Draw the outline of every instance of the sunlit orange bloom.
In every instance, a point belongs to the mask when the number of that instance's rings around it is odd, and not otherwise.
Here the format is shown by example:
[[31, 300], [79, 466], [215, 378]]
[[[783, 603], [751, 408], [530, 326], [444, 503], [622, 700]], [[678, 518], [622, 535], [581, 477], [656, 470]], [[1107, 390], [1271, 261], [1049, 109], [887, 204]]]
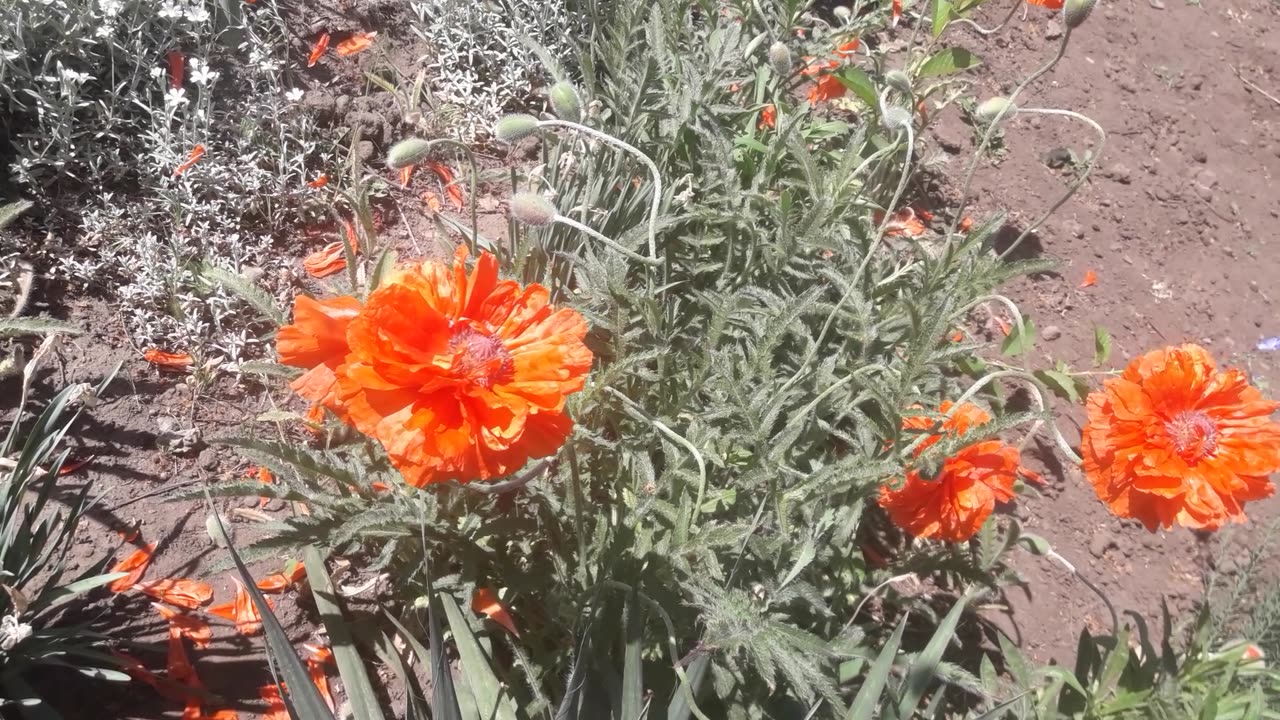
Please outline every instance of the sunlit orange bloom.
[[[997, 440], [985, 440], [966, 446], [945, 460], [936, 478], [926, 479], [913, 469], [908, 471], [904, 485], [896, 491], [887, 485], [881, 488], [879, 503], [895, 523], [914, 536], [954, 542], [963, 542], [975, 534], [994, 510], [996, 503], [1011, 501], [1019, 463], [1018, 450]], [[990, 415], [975, 405], [967, 403], [960, 406], [936, 428], [935, 420], [921, 416], [903, 418], [904, 429], [932, 430], [932, 434], [914, 451], [917, 456], [945, 436], [953, 437], [962, 435], [990, 420]], [[952, 403], [946, 400], [938, 410], [944, 414], [952, 409]]]
[[323, 32], [314, 44], [308, 57], [307, 63], [307, 67], [313, 67], [328, 49], [330, 43], [331, 37], [328, 32]]
[[317, 278], [323, 278], [343, 271], [347, 267], [346, 252], [342, 241], [333, 241], [321, 249], [310, 254], [303, 259], [303, 266], [308, 275]]
[[336, 708], [328, 683], [325, 667], [333, 657], [332, 652], [329, 648], [309, 643], [303, 646], [307, 655], [306, 662], [309, 676], [312, 682], [332, 712]]
[[892, 15], [891, 26], [896, 28], [900, 20], [903, 11], [902, 0], [892, 0], [891, 11]]
[[428, 165], [437, 176], [443, 185], [446, 196], [456, 209], [461, 209], [464, 204], [464, 196], [460, 186], [456, 182], [455, 176], [451, 169], [444, 165], [438, 162], [428, 161]]
[[202, 158], [205, 153], [205, 147], [201, 144], [197, 144], [190, 153], [187, 159], [175, 168], [173, 175], [176, 177], [184, 173], [192, 167]]
[[758, 125], [758, 129], [763, 129], [768, 128], [772, 129], [776, 127], [776, 107], [772, 104], [768, 104], [761, 110]]
[[1089, 419], [1082, 433], [1083, 468], [1101, 500], [1119, 517], [1139, 519], [1149, 530], [1177, 525], [1213, 531], [1228, 522], [1244, 522], [1244, 503], [1270, 496], [1275, 489], [1267, 476], [1280, 470], [1280, 425], [1270, 419], [1280, 403], [1266, 400], [1239, 369], [1218, 370], [1206, 349], [1191, 344], [1155, 350], [1133, 360], [1119, 377], [1106, 380], [1104, 389], [1087, 397]]
[[860, 47], [860, 39], [854, 38], [838, 46], [835, 51], [835, 55], [846, 58], [853, 56]]
[[488, 588], [477, 588], [473, 596], [471, 605], [472, 611], [484, 615], [493, 621], [499, 624], [519, 639], [519, 633], [511, 616], [507, 610], [501, 603], [492, 589]]
[[259, 695], [262, 700], [267, 703], [267, 709], [259, 716], [261, 720], [292, 720], [278, 686], [272, 684], [260, 687]]
[[317, 189], [325, 187], [329, 181], [327, 174], [322, 173], [313, 180], [308, 182], [307, 186], [314, 189]]
[[180, 50], [169, 50], [166, 56], [168, 68], [168, 72], [170, 87], [174, 89], [181, 88], [184, 80], [185, 57]]
[[1090, 269], [1085, 274], [1079, 286], [1081, 288], [1086, 288], [1094, 286], [1096, 283], [1098, 278], [1097, 274], [1094, 270]]
[[435, 261], [398, 268], [362, 305], [351, 297], [320, 303], [299, 297], [293, 323], [278, 333], [281, 363], [310, 369], [291, 386], [309, 401], [322, 403], [363, 433], [379, 441], [408, 483], [417, 486], [453, 479], [464, 481], [501, 477], [523, 466], [529, 459], [550, 456], [560, 448], [573, 425], [564, 408], [566, 396], [581, 389], [593, 358], [583, 341], [588, 326], [577, 311], [550, 307], [548, 289], [536, 284], [522, 288], [514, 281], [499, 281], [497, 258], [483, 252], [469, 276], [466, 269], [467, 250], [460, 246], [451, 267]]
[[[927, 228], [923, 219], [914, 209], [908, 206], [896, 211], [893, 217], [885, 226], [885, 235], [891, 237], [899, 236], [912, 237], [917, 237], [924, 234]], [[873, 215], [874, 222], [878, 225], [884, 221], [884, 212], [876, 211]]]
[[141, 579], [152, 559], [155, 548], [155, 543], [150, 543], [145, 546], [137, 549], [114, 566], [110, 572], [129, 572], [127, 576], [113, 581], [108, 585], [108, 589], [113, 592], [123, 592], [129, 590]]
[[961, 220], [958, 225], [959, 232], [966, 233], [970, 231], [974, 225], [974, 221], [970, 216], [964, 216]]
[[134, 587], [143, 593], [173, 605], [190, 609], [197, 609], [211, 601], [213, 597], [212, 587], [208, 583], [186, 579], [162, 579], [138, 584]]
[[261, 617], [245, 585], [237, 578], [231, 578], [236, 586], [236, 596], [234, 601], [214, 606], [207, 609], [208, 613], [233, 621], [238, 631], [244, 635], [253, 635], [261, 630]]
[[811, 86], [807, 95], [807, 100], [812, 106], [821, 102], [840, 98], [846, 94], [846, 87], [836, 76], [826, 75], [821, 77]]
[[338, 44], [335, 51], [341, 56], [349, 56], [360, 52], [368, 48], [372, 43], [377, 34], [376, 32], [361, 32], [352, 34], [352, 35]]
[[171, 630], [175, 629], [183, 636], [190, 639], [198, 647], [206, 647], [212, 639], [212, 630], [208, 623], [202, 619], [173, 609], [158, 603], [152, 603], [157, 612], [168, 622]]
[[1026, 0], [1028, 4], [1039, 6], [1051, 10], [1060, 10], [1064, 7], [1065, 0]]
[[178, 372], [186, 371], [194, 361], [188, 353], [172, 353], [153, 348], [145, 351], [143, 356], [145, 360], [163, 370]]

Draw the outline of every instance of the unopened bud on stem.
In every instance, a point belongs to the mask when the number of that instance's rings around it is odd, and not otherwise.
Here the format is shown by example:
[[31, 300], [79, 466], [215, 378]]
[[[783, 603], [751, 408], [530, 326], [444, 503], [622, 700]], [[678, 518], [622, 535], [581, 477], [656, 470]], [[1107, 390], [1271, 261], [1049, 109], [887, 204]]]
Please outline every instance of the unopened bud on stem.
[[573, 122], [580, 122], [582, 112], [582, 104], [579, 96], [572, 83], [565, 81], [555, 83], [549, 93], [553, 111], [561, 119]]
[[514, 143], [532, 135], [538, 130], [539, 122], [534, 116], [526, 114], [511, 114], [503, 117], [495, 124], [495, 134], [499, 140], [509, 143]]
[[1083, 24], [1087, 19], [1096, 5], [1097, 0], [1067, 0], [1064, 5], [1063, 12], [1064, 24], [1070, 29], [1076, 28]]
[[511, 213], [517, 220], [528, 225], [541, 226], [551, 224], [559, 214], [557, 208], [542, 195], [528, 192], [516, 193], [510, 202]]
[[994, 97], [987, 100], [977, 107], [974, 113], [976, 119], [985, 124], [990, 124], [999, 118], [1001, 123], [1012, 119], [1018, 112], [1017, 106], [1004, 97]]
[[903, 93], [912, 94], [911, 80], [905, 72], [895, 69], [885, 73], [885, 82], [893, 89]]
[[430, 153], [432, 146], [431, 142], [418, 138], [409, 138], [396, 143], [389, 151], [387, 157], [387, 164], [389, 168], [398, 170], [408, 166], [418, 164], [424, 160]]
[[785, 77], [790, 74], [792, 63], [792, 54], [790, 50], [786, 45], [779, 41], [775, 41], [770, 47], [768, 53], [769, 62], [774, 72], [781, 77]]

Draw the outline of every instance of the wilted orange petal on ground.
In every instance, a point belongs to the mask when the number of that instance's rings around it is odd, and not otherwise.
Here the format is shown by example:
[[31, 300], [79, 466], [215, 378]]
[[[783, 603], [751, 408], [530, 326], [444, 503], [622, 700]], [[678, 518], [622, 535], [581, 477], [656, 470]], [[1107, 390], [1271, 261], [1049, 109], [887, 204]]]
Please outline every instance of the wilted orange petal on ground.
[[273, 684], [260, 687], [259, 695], [262, 700], [267, 703], [267, 708], [260, 716], [260, 720], [292, 720], [278, 686]]
[[363, 32], [354, 34], [339, 43], [336, 48], [336, 52], [342, 56], [349, 56], [360, 52], [368, 48], [372, 43], [377, 34], [376, 32]]
[[64, 463], [60, 469], [58, 474], [63, 476], [68, 475], [85, 466], [94, 459], [97, 455], [89, 455], [88, 457]]
[[108, 589], [113, 592], [123, 592], [131, 588], [141, 579], [152, 559], [155, 547], [155, 543], [150, 543], [145, 546], [137, 549], [114, 566], [110, 571], [111, 573], [122, 572], [129, 572], [128, 576], [116, 580], [108, 585]]
[[972, 218], [968, 216], [963, 217], [958, 225], [959, 232], [966, 233], [972, 229], [974, 222]]
[[[905, 207], [895, 213], [893, 217], [885, 226], [885, 235], [889, 237], [899, 236], [912, 237], [917, 237], [924, 234], [928, 228], [913, 208]], [[878, 225], [884, 221], [884, 213], [877, 211], [873, 216], [874, 221]]]
[[855, 55], [860, 46], [860, 40], [855, 38], [842, 44], [836, 48], [835, 54], [842, 57], [849, 57]]
[[313, 67], [328, 49], [330, 43], [331, 37], [328, 32], [323, 32], [314, 44], [308, 57], [307, 63], [307, 67]]
[[187, 370], [194, 361], [188, 353], [172, 353], [153, 348], [144, 352], [144, 359], [162, 370], [178, 372]]
[[185, 57], [181, 51], [175, 49], [167, 52], [167, 60], [170, 88], [177, 89], [182, 87], [184, 79]]
[[801, 75], [810, 76], [814, 76], [824, 72], [838, 67], [839, 63], [833, 60], [816, 60], [812, 57], [805, 57], [803, 59], [807, 66], [801, 71]]
[[760, 117], [758, 124], [758, 129], [763, 129], [767, 128], [772, 129], [776, 127], [776, 108], [774, 104], [768, 104], [761, 110]]
[[159, 687], [159, 680], [157, 676], [145, 667], [141, 661], [119, 650], [111, 649], [110, 652], [120, 664], [121, 670], [135, 680], [142, 682], [157, 688]]
[[290, 584], [289, 579], [280, 573], [276, 573], [267, 576], [257, 581], [256, 586], [263, 592], [273, 593], [282, 592], [288, 588]]
[[175, 177], [181, 175], [195, 165], [205, 154], [205, 147], [201, 144], [197, 144], [190, 153], [187, 159], [176, 168], [173, 174]]
[[346, 261], [344, 245], [341, 241], [334, 241], [318, 251], [312, 253], [303, 259], [304, 270], [313, 277], [320, 278], [326, 277], [342, 271], [346, 268]]
[[306, 578], [306, 570], [305, 565], [301, 562], [294, 561], [290, 567], [286, 569], [285, 575], [289, 580], [291, 584], [296, 584], [302, 581]]
[[441, 163], [433, 162], [429, 162], [428, 165], [438, 177], [443, 185], [447, 197], [456, 209], [462, 209], [464, 202], [464, 196], [462, 190], [456, 183], [455, 176], [451, 169]]
[[315, 189], [323, 188], [328, 184], [329, 180], [327, 174], [321, 174], [313, 180], [307, 183], [308, 187]]
[[408, 165], [400, 169], [400, 186], [403, 188], [407, 188], [409, 184], [414, 171], [416, 167], [415, 165]]
[[239, 578], [231, 578], [236, 586], [236, 597], [234, 601], [210, 607], [206, 612], [230, 620], [235, 623], [237, 630], [244, 635], [255, 635], [261, 628], [261, 618], [249, 592]]
[[132, 543], [140, 536], [140, 529], [136, 526], [132, 528], [126, 528], [115, 531], [122, 539], [126, 543]]
[[994, 315], [993, 318], [1003, 335], [1007, 337], [1011, 333], [1012, 327], [1010, 323], [1002, 317], [998, 315]]
[[1090, 268], [1085, 274], [1079, 286], [1081, 288], [1086, 288], [1094, 286], [1097, 282], [1098, 277], [1096, 272]]
[[176, 628], [180, 634], [190, 639], [198, 647], [206, 647], [212, 639], [212, 630], [208, 623], [199, 618], [173, 609], [158, 603], [153, 603], [153, 606], [168, 623], [171, 629]]
[[168, 653], [166, 665], [166, 679], [176, 683], [187, 684], [196, 679], [195, 670], [187, 654], [181, 631], [170, 624], [168, 636]]
[[956, 330], [949, 336], [949, 340], [954, 343], [957, 343], [963, 341], [964, 335], [962, 331]]
[[332, 713], [336, 708], [328, 683], [325, 667], [332, 657], [332, 652], [329, 648], [313, 644], [304, 644], [304, 649], [308, 655], [306, 662], [310, 679], [328, 706]]
[[474, 594], [471, 605], [473, 612], [482, 614], [501, 625], [517, 638], [520, 636], [513, 620], [509, 613], [498, 599], [495, 592], [489, 588], [477, 588]]
[[134, 588], [143, 593], [173, 605], [190, 609], [198, 609], [212, 600], [213, 592], [211, 585], [203, 582], [187, 579], [162, 579], [138, 584]]

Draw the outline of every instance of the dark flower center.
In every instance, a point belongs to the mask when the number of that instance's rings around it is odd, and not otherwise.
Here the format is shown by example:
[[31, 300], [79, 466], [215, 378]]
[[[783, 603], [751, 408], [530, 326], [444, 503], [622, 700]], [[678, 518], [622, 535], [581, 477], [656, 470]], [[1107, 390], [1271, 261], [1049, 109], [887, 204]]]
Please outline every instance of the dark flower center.
[[483, 387], [489, 388], [498, 383], [509, 381], [513, 375], [514, 367], [510, 354], [500, 340], [466, 325], [457, 325], [454, 329], [449, 342], [449, 351], [456, 354], [454, 369], [458, 374]]
[[1198, 411], [1182, 411], [1165, 423], [1165, 430], [1171, 441], [1176, 452], [1189, 464], [1194, 464], [1202, 459], [1213, 455], [1217, 450], [1219, 438], [1218, 428], [1205, 413]]

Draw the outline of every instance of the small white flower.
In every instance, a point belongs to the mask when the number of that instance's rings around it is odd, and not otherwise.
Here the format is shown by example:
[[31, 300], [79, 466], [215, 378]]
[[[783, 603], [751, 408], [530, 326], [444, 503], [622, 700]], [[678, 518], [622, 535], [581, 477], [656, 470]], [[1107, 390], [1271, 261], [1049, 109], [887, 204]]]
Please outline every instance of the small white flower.
[[304, 95], [304, 91], [299, 88], [294, 88], [286, 92], [286, 99], [290, 102], [295, 103], [300, 102]]
[[104, 23], [97, 27], [94, 33], [95, 37], [102, 39], [110, 37], [114, 32], [114, 25], [109, 23]]
[[200, 24], [208, 22], [211, 16], [207, 9], [202, 5], [198, 5], [187, 8], [185, 15], [187, 19], [191, 22], [196, 24]]
[[91, 77], [86, 73], [81, 73], [65, 67], [59, 61], [57, 67], [62, 80], [74, 84], [80, 84], [88, 80]]
[[215, 82], [220, 77], [220, 73], [209, 70], [208, 64], [194, 58], [191, 62], [192, 71], [191, 80], [198, 85], [203, 85]]
[[124, 9], [124, 3], [119, 0], [101, 0], [100, 7], [104, 15], [109, 18], [117, 16]]
[[165, 74], [165, 70], [158, 66], [152, 68], [149, 72], [150, 76], [155, 79], [159, 79]]
[[4, 616], [0, 621], [0, 650], [10, 651], [18, 644], [32, 635], [33, 631], [30, 625], [19, 622], [17, 614]]
[[159, 17], [170, 19], [177, 19], [182, 17], [184, 13], [182, 7], [175, 3], [166, 3], [158, 12]]
[[165, 96], [165, 105], [172, 108], [187, 104], [189, 102], [185, 95], [185, 90], [180, 88], [168, 90]]

